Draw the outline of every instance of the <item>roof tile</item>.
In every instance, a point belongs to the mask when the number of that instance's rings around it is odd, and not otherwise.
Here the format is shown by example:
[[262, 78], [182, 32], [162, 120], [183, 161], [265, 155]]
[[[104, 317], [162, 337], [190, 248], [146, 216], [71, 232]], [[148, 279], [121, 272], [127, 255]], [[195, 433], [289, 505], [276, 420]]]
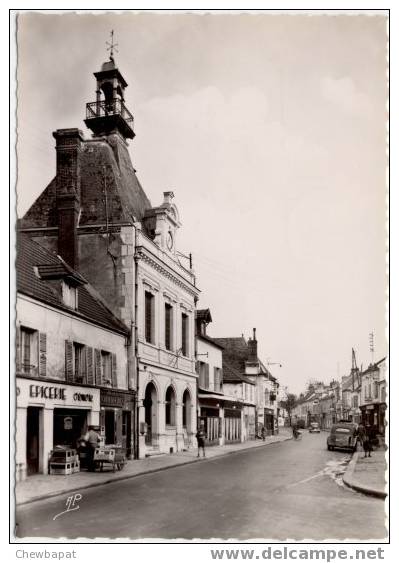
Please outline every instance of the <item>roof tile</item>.
[[[97, 324], [112, 330], [128, 334], [129, 330], [124, 323], [113, 314], [102, 299], [89, 284], [80, 285], [77, 289], [78, 293], [78, 305], [76, 311], [65, 305], [58, 289], [57, 282], [41, 279], [35, 271], [39, 266], [53, 272], [59, 272], [61, 277], [65, 274], [65, 270], [69, 273], [73, 272], [71, 268], [62, 261], [59, 257], [32, 240], [26, 234], [18, 233], [17, 238], [17, 250], [16, 269], [17, 291], [53, 306], [87, 318]], [[78, 273], [74, 272], [75, 275], [81, 277]]]

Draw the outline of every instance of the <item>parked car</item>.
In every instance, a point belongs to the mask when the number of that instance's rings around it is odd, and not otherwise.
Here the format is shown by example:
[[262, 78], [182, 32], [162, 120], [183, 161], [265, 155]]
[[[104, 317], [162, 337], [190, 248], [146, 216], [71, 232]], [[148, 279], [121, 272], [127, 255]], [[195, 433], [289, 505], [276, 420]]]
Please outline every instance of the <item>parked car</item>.
[[327, 439], [327, 450], [333, 450], [336, 448], [344, 449], [348, 449], [354, 452], [356, 451], [358, 442], [358, 435], [357, 431], [358, 425], [354, 423], [346, 422], [341, 422], [333, 425], [331, 428], [330, 434]]
[[320, 427], [318, 423], [316, 422], [312, 422], [311, 424], [310, 422], [309, 431], [311, 433], [320, 433]]

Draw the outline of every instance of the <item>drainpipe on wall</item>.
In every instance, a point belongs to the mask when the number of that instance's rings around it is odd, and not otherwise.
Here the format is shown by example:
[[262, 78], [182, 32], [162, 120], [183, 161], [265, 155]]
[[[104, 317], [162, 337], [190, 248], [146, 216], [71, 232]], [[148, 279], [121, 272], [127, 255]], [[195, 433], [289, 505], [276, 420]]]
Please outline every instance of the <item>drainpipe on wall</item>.
[[137, 257], [138, 236], [135, 224], [133, 225], [135, 236], [134, 254], [135, 274], [135, 287], [134, 289], [135, 293], [134, 300], [135, 298], [134, 309], [134, 353], [136, 365], [136, 405], [135, 441], [135, 458], [139, 460], [139, 438], [140, 434], [139, 423], [139, 368], [138, 345], [138, 263], [139, 261]]

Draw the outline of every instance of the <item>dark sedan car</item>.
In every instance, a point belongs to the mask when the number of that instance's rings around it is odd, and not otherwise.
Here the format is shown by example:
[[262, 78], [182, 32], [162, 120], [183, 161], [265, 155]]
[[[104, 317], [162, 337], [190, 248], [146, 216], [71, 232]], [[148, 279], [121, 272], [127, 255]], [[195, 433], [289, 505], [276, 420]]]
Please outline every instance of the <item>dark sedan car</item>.
[[335, 448], [344, 449], [348, 449], [354, 452], [357, 448], [358, 439], [358, 435], [357, 431], [358, 425], [354, 423], [346, 422], [341, 422], [333, 425], [331, 429], [330, 434], [327, 439], [327, 446], [328, 450], [334, 450]]

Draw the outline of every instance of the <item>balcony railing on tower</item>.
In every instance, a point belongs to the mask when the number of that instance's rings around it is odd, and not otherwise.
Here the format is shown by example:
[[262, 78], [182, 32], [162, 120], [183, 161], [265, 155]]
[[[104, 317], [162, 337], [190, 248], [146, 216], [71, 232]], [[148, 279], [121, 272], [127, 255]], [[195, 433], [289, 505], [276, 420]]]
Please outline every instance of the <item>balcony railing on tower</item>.
[[89, 119], [108, 116], [119, 115], [127, 122], [133, 124], [134, 119], [133, 116], [122, 101], [122, 100], [116, 98], [109, 101], [103, 100], [92, 102], [86, 104], [86, 119]]

